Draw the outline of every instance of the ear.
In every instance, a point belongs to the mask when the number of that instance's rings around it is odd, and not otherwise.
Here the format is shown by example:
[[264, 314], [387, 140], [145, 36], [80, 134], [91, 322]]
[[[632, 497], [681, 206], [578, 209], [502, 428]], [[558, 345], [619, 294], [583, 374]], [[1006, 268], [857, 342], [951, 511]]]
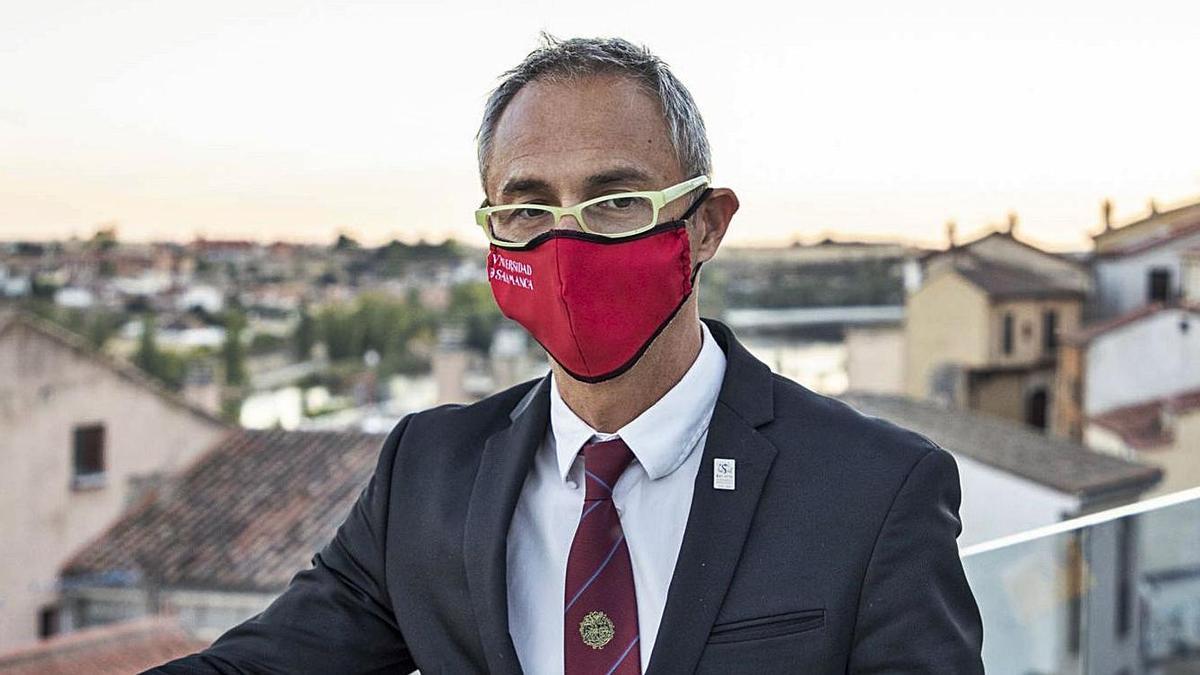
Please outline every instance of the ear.
[[730, 188], [713, 188], [709, 195], [699, 207], [691, 219], [690, 235], [692, 246], [692, 259], [694, 264], [706, 262], [715, 255], [725, 235], [733, 216], [739, 208], [740, 203], [735, 193]]

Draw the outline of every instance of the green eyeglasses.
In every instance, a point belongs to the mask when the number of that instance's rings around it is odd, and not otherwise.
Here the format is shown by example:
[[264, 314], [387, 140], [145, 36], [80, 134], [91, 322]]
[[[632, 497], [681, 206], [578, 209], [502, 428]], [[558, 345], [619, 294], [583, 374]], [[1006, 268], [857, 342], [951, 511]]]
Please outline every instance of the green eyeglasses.
[[555, 228], [563, 216], [572, 215], [584, 232], [614, 238], [632, 236], [650, 229], [657, 224], [659, 212], [664, 206], [698, 188], [707, 186], [710, 180], [705, 176], [699, 176], [662, 190], [629, 192], [604, 195], [569, 207], [564, 207], [540, 204], [511, 204], [482, 207], [475, 211], [476, 221], [492, 243], [504, 247], [522, 246], [538, 236]]

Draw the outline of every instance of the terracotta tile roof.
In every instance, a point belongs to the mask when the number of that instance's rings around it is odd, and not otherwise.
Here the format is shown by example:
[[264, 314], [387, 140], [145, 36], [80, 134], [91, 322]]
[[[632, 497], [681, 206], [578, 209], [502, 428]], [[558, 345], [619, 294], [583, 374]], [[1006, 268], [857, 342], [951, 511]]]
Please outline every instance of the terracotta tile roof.
[[1117, 329], [1137, 322], [1145, 318], [1166, 310], [1182, 310], [1200, 315], [1200, 305], [1185, 302], [1167, 305], [1157, 302], [1139, 307], [1123, 315], [1117, 316], [1107, 320], [1094, 323], [1062, 336], [1062, 341], [1071, 344], [1083, 345], [1100, 336]]
[[1162, 424], [1166, 413], [1180, 414], [1200, 409], [1200, 388], [1174, 396], [1118, 408], [1092, 417], [1088, 421], [1118, 434], [1127, 445], [1137, 450], [1148, 450], [1168, 445], [1174, 442], [1174, 430], [1168, 425]]
[[1038, 273], [1028, 268], [1008, 265], [984, 259], [978, 256], [968, 254], [960, 256], [955, 262], [954, 268], [962, 276], [992, 297], [999, 299], [1082, 297], [1083, 293], [1080, 289], [1068, 283]]
[[166, 588], [274, 592], [284, 588], [294, 573], [310, 566], [312, 556], [329, 541], [370, 476], [382, 446], [383, 436], [351, 432], [254, 431], [241, 429], [204, 453], [184, 474], [128, 512], [99, 537], [79, 551], [62, 567], [64, 585], [136, 586], [150, 580]]
[[1085, 502], [1117, 493], [1145, 491], [1161, 480], [1161, 470], [1150, 466], [1091, 451], [1080, 444], [1047, 435], [1027, 426], [989, 415], [960, 409], [947, 408], [934, 403], [893, 395], [849, 393], [840, 398], [864, 413], [883, 418], [924, 435], [950, 452], [972, 459], [1061, 492], [1078, 496]]
[[118, 623], [57, 636], [30, 646], [0, 654], [0, 671], [6, 675], [129, 675], [207, 647], [207, 642], [189, 637], [171, 617], [152, 617], [128, 622]]

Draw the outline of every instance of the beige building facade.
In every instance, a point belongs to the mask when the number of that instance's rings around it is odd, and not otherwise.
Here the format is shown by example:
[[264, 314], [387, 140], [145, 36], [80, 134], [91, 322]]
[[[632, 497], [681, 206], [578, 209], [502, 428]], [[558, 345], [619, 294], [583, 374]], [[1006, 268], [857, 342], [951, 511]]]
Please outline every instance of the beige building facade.
[[846, 367], [847, 384], [850, 391], [882, 394], [902, 394], [905, 390], [904, 365], [905, 357], [905, 336], [902, 326], [874, 326], [848, 327], [845, 333]]
[[138, 480], [180, 469], [229, 431], [219, 419], [153, 384], [134, 369], [92, 352], [82, 339], [40, 319], [21, 313], [0, 314], [0, 483], [0, 540], [10, 544], [0, 560], [0, 650], [23, 644], [62, 630], [56, 582], [59, 567], [74, 551], [102, 533], [138, 496]]
[[906, 301], [905, 367], [906, 393], [917, 399], [937, 398], [940, 392], [951, 393], [957, 376], [952, 369], [982, 366], [987, 363], [990, 341], [988, 297], [985, 292], [951, 270], [935, 275]]
[[1088, 287], [1088, 275], [1080, 266], [1016, 241], [1011, 235], [999, 233], [933, 256], [925, 261], [921, 284], [906, 300], [904, 367], [905, 394], [915, 398], [936, 400], [1044, 428], [1050, 425], [1051, 398], [1054, 387], [1054, 367], [1060, 334], [1076, 330], [1082, 321], [1082, 302]]

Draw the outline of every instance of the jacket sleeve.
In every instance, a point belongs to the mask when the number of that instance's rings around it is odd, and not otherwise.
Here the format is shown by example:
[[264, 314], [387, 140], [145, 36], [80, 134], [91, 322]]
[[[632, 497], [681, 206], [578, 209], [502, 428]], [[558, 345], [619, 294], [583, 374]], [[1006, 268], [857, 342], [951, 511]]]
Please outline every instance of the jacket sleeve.
[[261, 613], [230, 629], [204, 651], [162, 665], [145, 672], [159, 674], [217, 673], [223, 675], [257, 673], [410, 673], [416, 668], [397, 625], [385, 585], [385, 539], [391, 479], [400, 438], [410, 418], [401, 419], [385, 441], [374, 473], [331, 541], [313, 557], [311, 567], [297, 573], [280, 596]]
[[896, 495], [878, 536], [864, 577], [849, 664], [849, 673], [883, 673], [912, 672], [960, 675], [982, 673], [982, 625], [979, 611], [964, 573], [956, 542], [962, 526], [958, 514], [961, 496], [957, 466], [951, 454], [935, 446], [915, 464]]

